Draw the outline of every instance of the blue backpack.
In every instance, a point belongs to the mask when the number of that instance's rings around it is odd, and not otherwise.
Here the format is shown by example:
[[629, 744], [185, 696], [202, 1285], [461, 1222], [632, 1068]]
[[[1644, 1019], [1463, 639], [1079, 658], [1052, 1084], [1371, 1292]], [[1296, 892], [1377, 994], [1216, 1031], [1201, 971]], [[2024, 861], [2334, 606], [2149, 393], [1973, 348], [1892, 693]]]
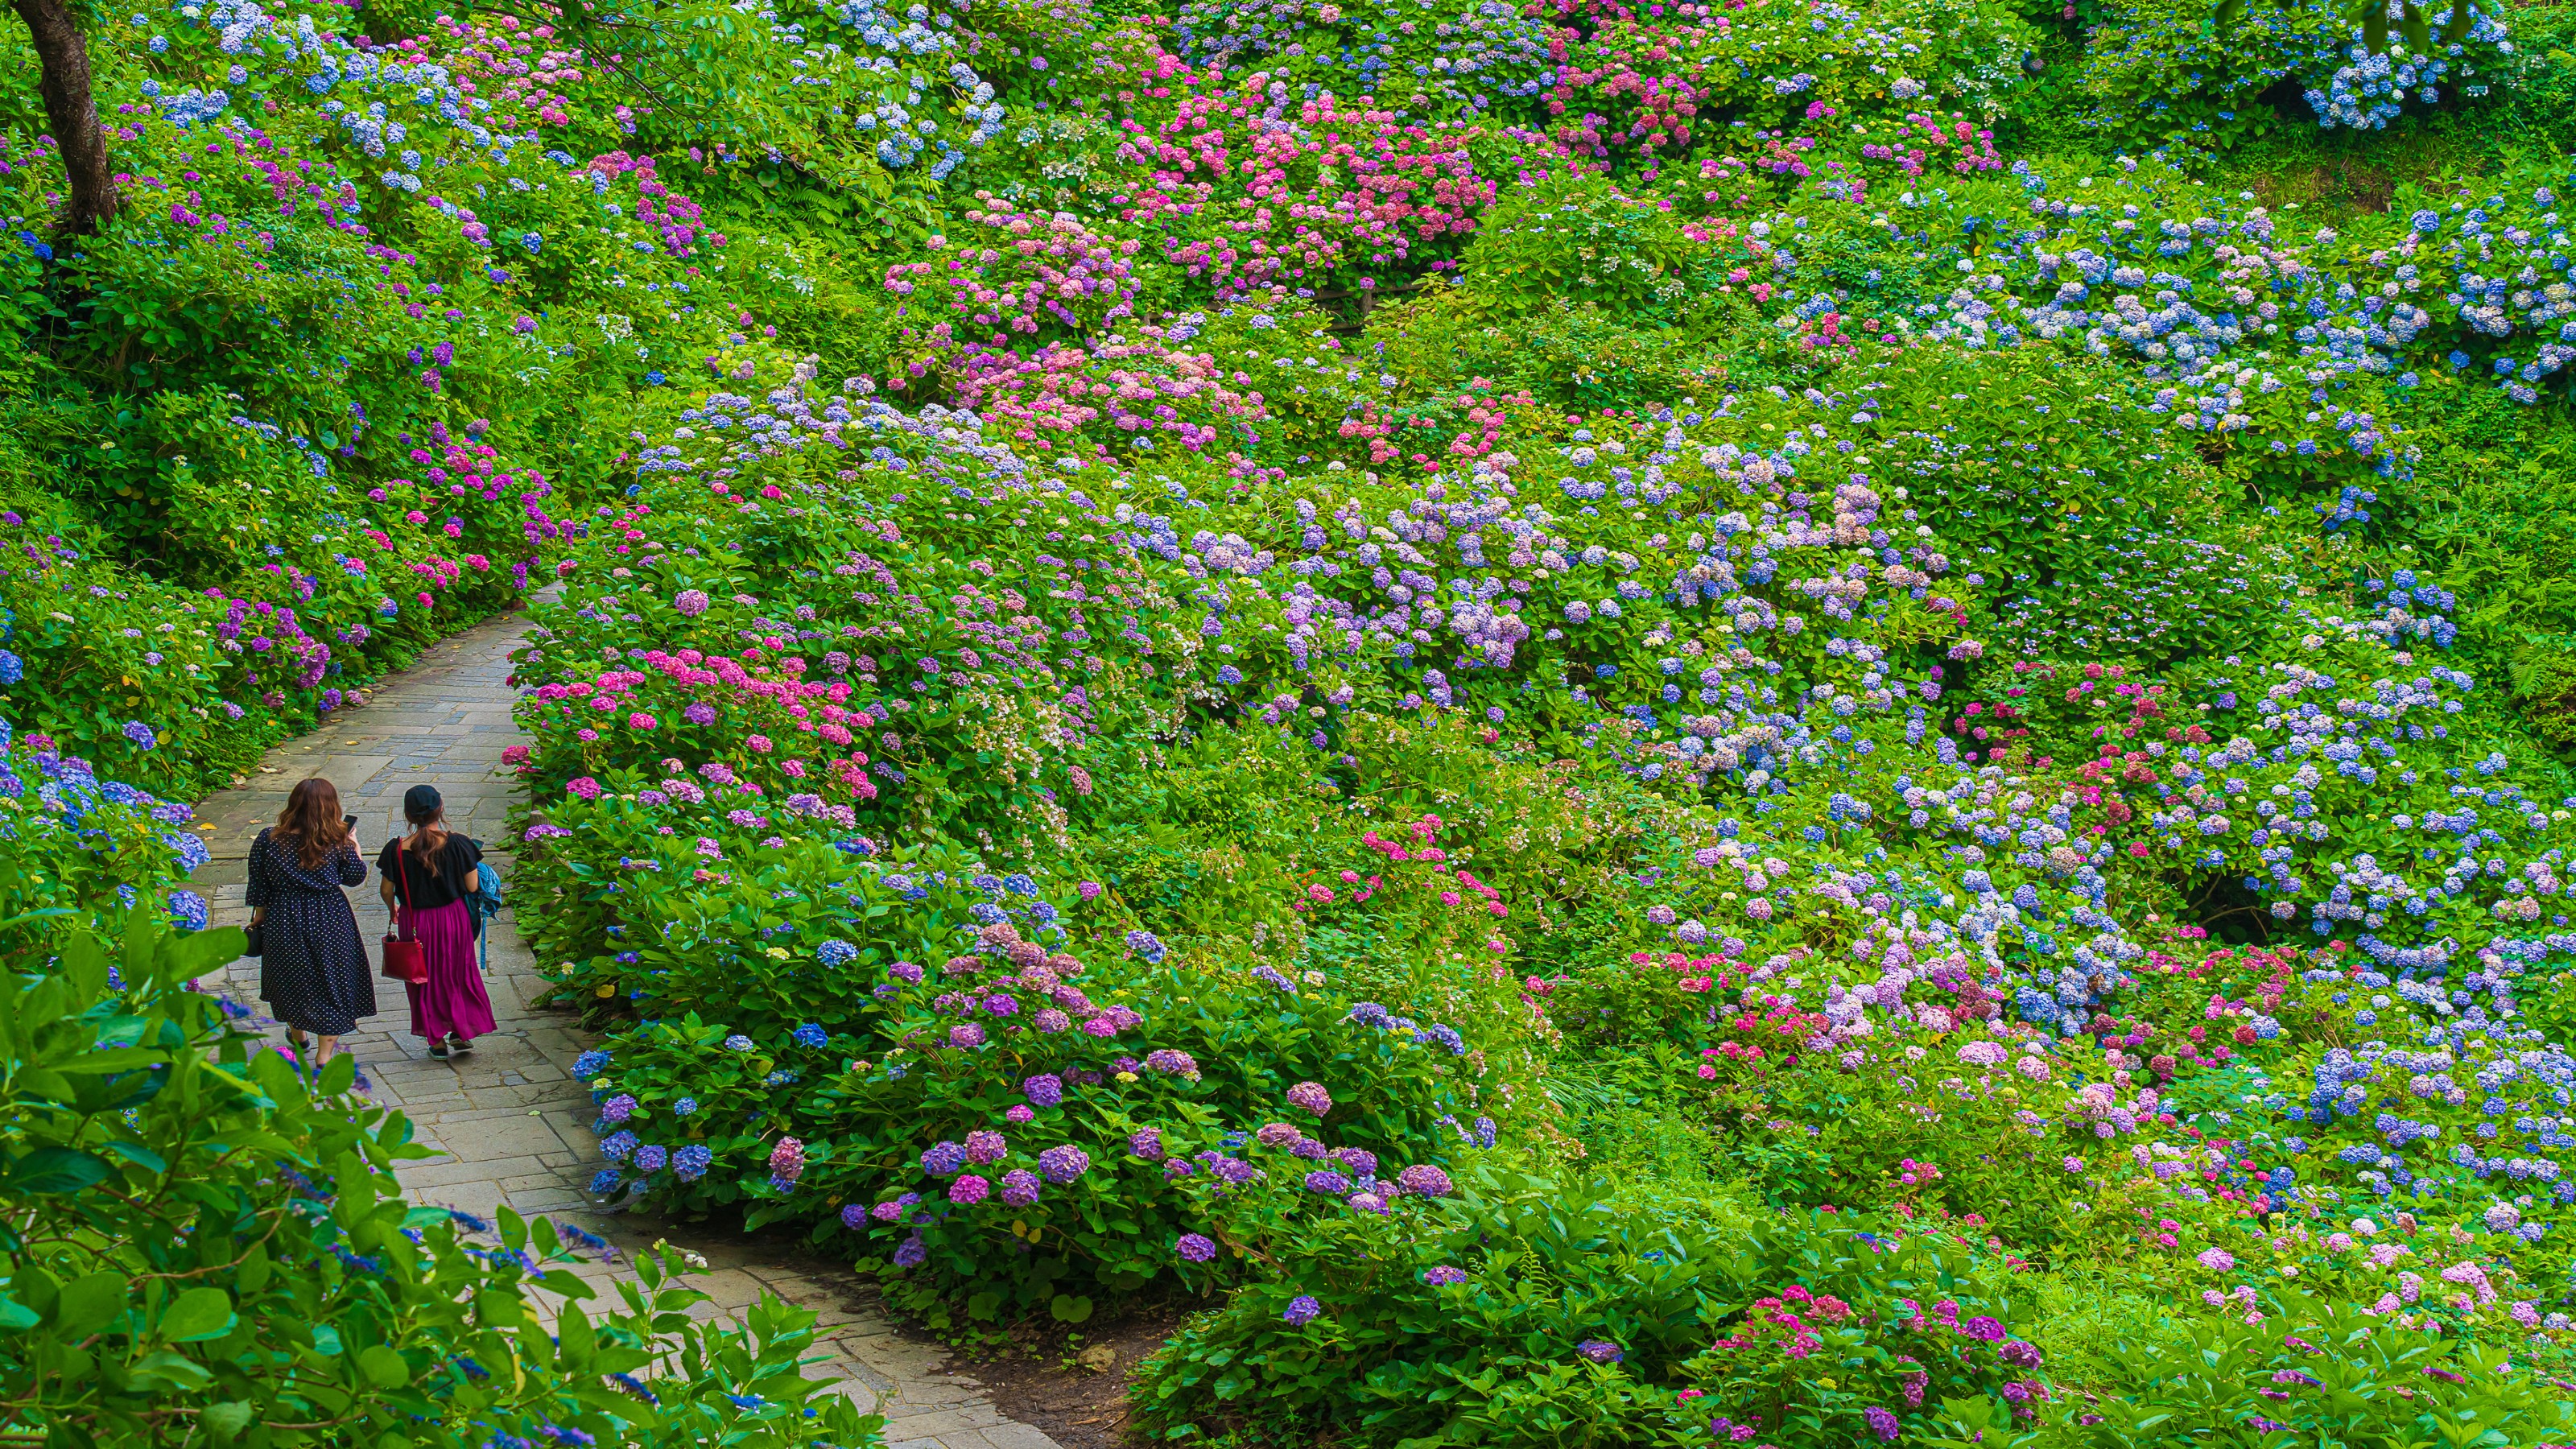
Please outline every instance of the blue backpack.
[[488, 922], [499, 914], [503, 905], [500, 876], [489, 862], [478, 863], [473, 887], [465, 899], [473, 918], [478, 941], [479, 965], [488, 966]]

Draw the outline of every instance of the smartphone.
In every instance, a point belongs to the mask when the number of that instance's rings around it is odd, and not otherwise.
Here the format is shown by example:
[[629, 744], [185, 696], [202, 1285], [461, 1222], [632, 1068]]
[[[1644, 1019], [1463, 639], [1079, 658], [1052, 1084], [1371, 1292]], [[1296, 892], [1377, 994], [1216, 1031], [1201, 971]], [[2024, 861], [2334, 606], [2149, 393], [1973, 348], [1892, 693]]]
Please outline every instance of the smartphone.
[[344, 815], [344, 824], [353, 831], [358, 822], [358, 817], [353, 814]]

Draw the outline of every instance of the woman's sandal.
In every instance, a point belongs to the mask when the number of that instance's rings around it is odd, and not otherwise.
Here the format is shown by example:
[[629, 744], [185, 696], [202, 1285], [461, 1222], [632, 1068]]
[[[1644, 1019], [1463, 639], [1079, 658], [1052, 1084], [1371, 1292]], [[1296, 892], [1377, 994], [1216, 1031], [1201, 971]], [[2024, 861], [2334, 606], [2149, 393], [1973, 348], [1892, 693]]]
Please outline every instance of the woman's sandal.
[[302, 1030], [290, 1028], [286, 1034], [286, 1041], [293, 1053], [297, 1063], [302, 1066], [309, 1066], [313, 1064], [309, 1038]]
[[445, 1037], [441, 1037], [432, 1040], [429, 1045], [428, 1050], [430, 1057], [437, 1059], [447, 1059], [450, 1054], [450, 1048]]

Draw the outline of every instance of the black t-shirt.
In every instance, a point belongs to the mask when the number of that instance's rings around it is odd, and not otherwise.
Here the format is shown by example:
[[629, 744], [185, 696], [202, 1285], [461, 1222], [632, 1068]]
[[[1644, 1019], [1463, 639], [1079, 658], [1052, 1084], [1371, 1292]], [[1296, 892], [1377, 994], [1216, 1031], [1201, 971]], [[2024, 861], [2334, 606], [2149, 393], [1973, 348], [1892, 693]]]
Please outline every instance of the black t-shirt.
[[398, 901], [408, 908], [427, 911], [445, 907], [471, 893], [481, 855], [478, 841], [453, 833], [435, 858], [425, 859], [417, 850], [398, 860], [404, 840], [393, 839], [381, 850], [377, 863], [379, 878], [392, 884]]

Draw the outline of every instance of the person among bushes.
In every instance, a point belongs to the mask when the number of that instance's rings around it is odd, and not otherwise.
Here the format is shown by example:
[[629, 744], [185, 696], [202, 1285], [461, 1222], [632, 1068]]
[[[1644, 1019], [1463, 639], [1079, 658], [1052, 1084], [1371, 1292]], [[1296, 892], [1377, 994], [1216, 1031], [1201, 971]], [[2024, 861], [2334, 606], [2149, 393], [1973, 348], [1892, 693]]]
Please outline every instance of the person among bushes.
[[262, 830], [251, 847], [247, 898], [262, 939], [260, 995], [286, 1025], [297, 1059], [320, 1065], [337, 1054], [340, 1038], [378, 1010], [364, 946], [345, 889], [363, 883], [367, 874], [332, 781], [315, 776], [295, 785], [276, 825]]
[[413, 1032], [427, 1041], [433, 1058], [471, 1051], [474, 1038], [493, 1032], [496, 1022], [475, 958], [475, 929], [467, 902], [481, 857], [480, 842], [445, 828], [442, 796], [433, 786], [415, 785], [404, 796], [404, 815], [412, 831], [386, 844], [378, 860], [381, 893], [398, 926], [420, 943], [428, 980], [408, 985]]

